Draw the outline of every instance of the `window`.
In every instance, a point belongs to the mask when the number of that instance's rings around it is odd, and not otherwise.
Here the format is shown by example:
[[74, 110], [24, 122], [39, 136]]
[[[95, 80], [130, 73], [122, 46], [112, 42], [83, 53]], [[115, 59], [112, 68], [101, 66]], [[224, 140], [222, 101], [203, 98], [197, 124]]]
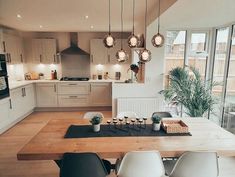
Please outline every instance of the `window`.
[[176, 67], [183, 67], [184, 65], [185, 52], [186, 36], [186, 31], [168, 31], [167, 34], [166, 41], [165, 60], [165, 72], [164, 70], [165, 76], [165, 87], [169, 85], [169, 71]]
[[190, 36], [190, 41], [188, 61], [188, 65], [198, 69], [203, 79], [205, 78], [207, 64], [208, 52], [207, 53], [208, 47], [208, 33], [206, 32], [192, 32]]

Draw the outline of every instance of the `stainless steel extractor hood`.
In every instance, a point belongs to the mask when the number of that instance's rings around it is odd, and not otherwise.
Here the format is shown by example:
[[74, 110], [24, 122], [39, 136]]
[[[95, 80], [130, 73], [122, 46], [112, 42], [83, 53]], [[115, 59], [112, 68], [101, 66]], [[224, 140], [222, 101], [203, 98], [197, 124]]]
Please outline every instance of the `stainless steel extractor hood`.
[[71, 32], [70, 35], [70, 47], [65, 49], [62, 52], [61, 50], [61, 55], [88, 55], [90, 54], [78, 47], [78, 36], [76, 32]]

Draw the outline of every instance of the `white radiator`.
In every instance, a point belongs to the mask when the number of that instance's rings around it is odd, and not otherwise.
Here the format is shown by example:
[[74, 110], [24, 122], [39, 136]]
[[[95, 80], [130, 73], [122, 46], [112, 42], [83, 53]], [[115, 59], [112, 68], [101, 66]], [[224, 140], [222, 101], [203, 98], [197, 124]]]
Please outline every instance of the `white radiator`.
[[164, 105], [162, 99], [154, 98], [118, 98], [117, 101], [117, 114], [121, 112], [126, 112], [130, 111], [135, 112], [138, 116], [143, 117], [151, 117], [152, 113], [158, 111], [160, 111], [164, 109]]

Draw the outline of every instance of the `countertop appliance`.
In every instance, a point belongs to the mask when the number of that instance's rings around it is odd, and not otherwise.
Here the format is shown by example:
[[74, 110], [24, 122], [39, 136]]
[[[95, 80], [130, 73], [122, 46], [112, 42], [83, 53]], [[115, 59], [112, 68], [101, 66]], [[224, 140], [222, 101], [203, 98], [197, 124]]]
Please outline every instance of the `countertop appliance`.
[[0, 54], [0, 99], [2, 99], [8, 97], [9, 97], [10, 93], [9, 95], [9, 85], [8, 80], [7, 69], [6, 58], [4, 54]]
[[86, 77], [63, 77], [59, 80], [62, 81], [87, 81], [90, 79]]

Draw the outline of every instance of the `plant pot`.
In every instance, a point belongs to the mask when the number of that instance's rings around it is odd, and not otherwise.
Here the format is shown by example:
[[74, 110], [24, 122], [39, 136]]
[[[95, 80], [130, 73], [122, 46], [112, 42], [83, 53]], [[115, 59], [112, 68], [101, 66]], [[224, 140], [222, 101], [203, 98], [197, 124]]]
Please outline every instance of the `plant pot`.
[[95, 124], [97, 125], [93, 125], [93, 131], [95, 132], [99, 132], [100, 130], [100, 124]]
[[158, 123], [153, 123], [153, 130], [155, 131], [159, 131], [160, 129], [160, 125], [162, 124]]

